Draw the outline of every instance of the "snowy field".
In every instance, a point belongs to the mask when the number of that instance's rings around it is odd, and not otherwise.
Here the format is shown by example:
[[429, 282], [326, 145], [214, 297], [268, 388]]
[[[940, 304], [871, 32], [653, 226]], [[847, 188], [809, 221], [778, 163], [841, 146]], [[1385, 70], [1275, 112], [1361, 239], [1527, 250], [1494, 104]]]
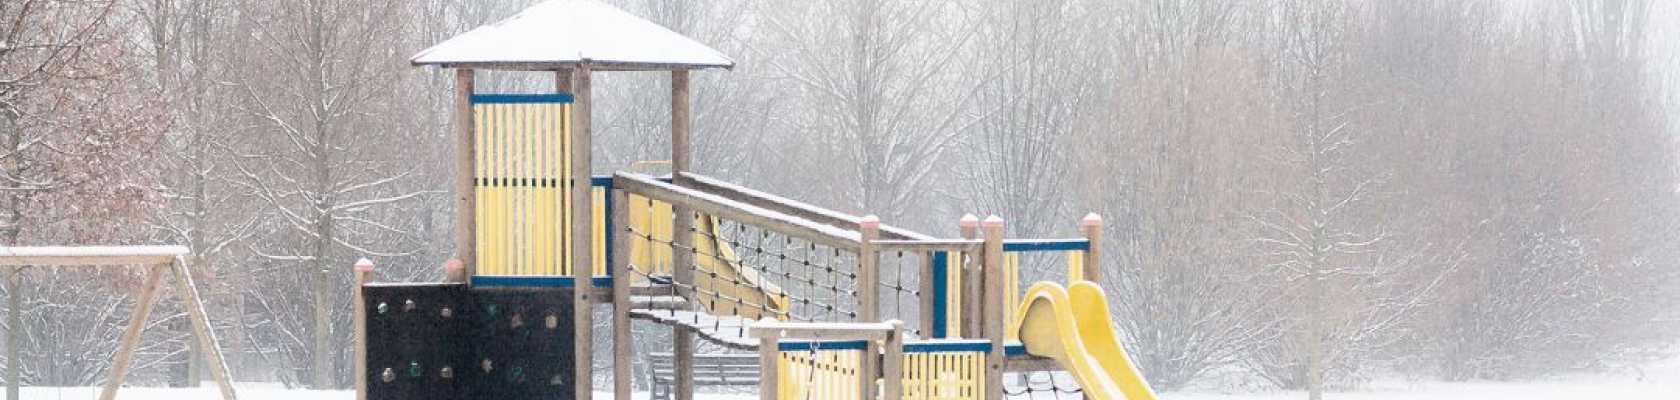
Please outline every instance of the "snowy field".
[[[1532, 382], [1469, 382], [1455, 383], [1433, 382], [1380, 382], [1363, 391], [1328, 393], [1325, 398], [1339, 400], [1473, 400], [1490, 399], [1562, 400], [1596, 399], [1619, 400], [1680, 400], [1680, 357], [1648, 366], [1641, 372], [1629, 371], [1625, 374], [1607, 375], [1579, 375]], [[349, 391], [287, 390], [266, 384], [240, 384], [240, 397], [245, 400], [351, 400], [355, 396]], [[121, 389], [118, 398], [124, 400], [213, 400], [217, 398], [214, 387], [179, 389], [138, 387]], [[1305, 399], [1305, 394], [1298, 392], [1231, 393], [1190, 392], [1170, 392], [1161, 395], [1164, 400], [1286, 400]], [[24, 387], [21, 396], [26, 400], [93, 400], [97, 398], [97, 388]], [[756, 396], [703, 394], [701, 398], [709, 400], [752, 400]], [[597, 393], [597, 399], [609, 399], [611, 394]]]

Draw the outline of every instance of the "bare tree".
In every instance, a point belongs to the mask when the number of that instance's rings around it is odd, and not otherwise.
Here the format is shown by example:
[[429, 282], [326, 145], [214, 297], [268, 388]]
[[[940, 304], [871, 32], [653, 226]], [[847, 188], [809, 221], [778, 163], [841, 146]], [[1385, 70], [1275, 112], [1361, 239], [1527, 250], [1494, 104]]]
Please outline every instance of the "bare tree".
[[287, 369], [310, 372], [309, 383], [319, 389], [339, 386], [336, 359], [348, 357], [341, 344], [349, 335], [332, 322], [348, 317], [340, 311], [348, 301], [338, 296], [348, 284], [347, 269], [354, 256], [404, 258], [417, 250], [410, 225], [416, 218], [395, 210], [430, 193], [407, 183], [419, 167], [404, 159], [404, 143], [412, 141], [394, 110], [403, 103], [391, 100], [403, 71], [402, 52], [392, 47], [406, 30], [404, 1], [370, 2], [319, 1], [241, 4], [243, 29], [248, 29], [251, 63], [234, 72], [233, 81], [244, 95], [242, 106], [260, 132], [239, 144], [239, 153], [231, 165], [242, 194], [260, 200], [268, 218], [259, 234], [265, 239], [249, 245], [263, 260], [255, 273], [279, 287], [297, 288], [312, 295], [307, 309], [292, 308], [294, 294], [255, 287], [247, 289], [273, 324], [265, 329], [290, 337], [279, 342]]
[[[843, 205], [844, 209], [877, 214], [889, 221], [901, 221], [916, 202], [923, 200], [945, 155], [962, 133], [967, 131], [978, 119], [966, 112], [981, 86], [962, 73], [961, 49], [976, 36], [973, 30], [955, 28], [968, 26], [972, 11], [959, 2], [939, 1], [857, 0], [829, 2], [760, 2], [758, 33], [764, 41], [751, 44], [751, 52], [764, 64], [768, 78], [784, 83], [770, 90], [789, 101], [774, 112], [786, 118], [784, 135], [766, 144], [781, 150], [764, 154], [776, 165], [812, 165], [798, 174], [767, 174], [772, 188], [820, 189], [833, 197], [818, 199], [818, 203]], [[812, 187], [811, 182], [835, 182], [829, 187]]]

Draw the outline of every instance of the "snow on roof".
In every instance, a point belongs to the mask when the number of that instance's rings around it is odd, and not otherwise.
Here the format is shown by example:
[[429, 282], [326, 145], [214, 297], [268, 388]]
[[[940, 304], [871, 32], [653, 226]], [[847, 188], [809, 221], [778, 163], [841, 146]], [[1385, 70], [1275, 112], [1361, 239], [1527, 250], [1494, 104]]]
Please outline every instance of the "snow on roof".
[[413, 65], [440, 65], [448, 67], [478, 67], [512, 69], [548, 69], [587, 61], [603, 69], [678, 69], [731, 68], [734, 62], [723, 53], [657, 24], [614, 7], [592, 0], [550, 0], [530, 7], [507, 19], [471, 30], [420, 52], [411, 59]]

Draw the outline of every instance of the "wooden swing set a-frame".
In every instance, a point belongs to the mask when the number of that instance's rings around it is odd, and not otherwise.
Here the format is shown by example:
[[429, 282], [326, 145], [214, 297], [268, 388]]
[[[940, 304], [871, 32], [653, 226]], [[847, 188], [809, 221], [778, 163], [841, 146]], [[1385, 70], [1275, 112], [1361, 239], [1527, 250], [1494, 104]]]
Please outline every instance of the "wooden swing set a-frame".
[[173, 274], [176, 294], [188, 313], [194, 336], [204, 350], [212, 377], [219, 387], [221, 398], [225, 400], [235, 400], [236, 396], [218, 342], [209, 326], [206, 313], [184, 257], [190, 253], [185, 246], [92, 246], [88, 247], [0, 247], [0, 268], [16, 269], [26, 267], [147, 267], [146, 277], [127, 326], [121, 337], [108, 377], [101, 390], [99, 400], [113, 400], [133, 359], [133, 354], [156, 300], [160, 282], [166, 274]]

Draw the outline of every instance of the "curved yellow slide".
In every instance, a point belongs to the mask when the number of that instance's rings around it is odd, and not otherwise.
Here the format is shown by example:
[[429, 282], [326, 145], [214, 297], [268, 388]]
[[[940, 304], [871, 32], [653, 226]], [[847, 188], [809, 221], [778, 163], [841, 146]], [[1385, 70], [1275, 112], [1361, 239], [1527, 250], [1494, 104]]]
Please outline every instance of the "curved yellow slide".
[[1120, 343], [1112, 327], [1106, 297], [1098, 285], [1080, 280], [1067, 289], [1054, 282], [1037, 282], [1027, 291], [1010, 327], [1010, 332], [1016, 332], [1030, 354], [1054, 359], [1073, 375], [1089, 398], [1099, 400], [1156, 400], [1155, 394], [1132, 363]]
[[[751, 319], [769, 318], [785, 319], [790, 306], [788, 295], [779, 287], [752, 270], [743, 268], [740, 260], [731, 247], [718, 241], [723, 233], [717, 218], [703, 215], [697, 217], [694, 226], [694, 261], [698, 268], [694, 276], [696, 291], [693, 301], [700, 303], [711, 313], [717, 315], [735, 315]], [[629, 203], [647, 207], [631, 207], [628, 211], [631, 226], [638, 232], [631, 244], [631, 263], [641, 276], [671, 276], [672, 268], [673, 213], [670, 203], [649, 201], [645, 198], [632, 195]], [[641, 236], [651, 237], [654, 243]]]

